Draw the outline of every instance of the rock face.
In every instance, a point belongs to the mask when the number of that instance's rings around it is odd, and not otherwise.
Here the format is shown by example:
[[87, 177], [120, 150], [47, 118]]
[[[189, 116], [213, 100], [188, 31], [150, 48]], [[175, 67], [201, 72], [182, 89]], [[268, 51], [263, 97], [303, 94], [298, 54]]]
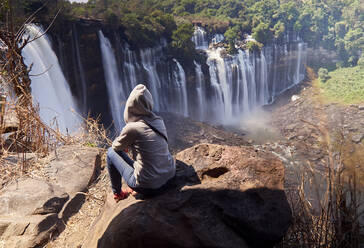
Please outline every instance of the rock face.
[[85, 191], [87, 187], [97, 175], [97, 171], [100, 165], [100, 158], [98, 149], [94, 148], [87, 148], [79, 146], [66, 146], [59, 149], [56, 154], [49, 158], [50, 163], [45, 166], [43, 173], [47, 175], [45, 179], [27, 178], [22, 178], [4, 188], [0, 193], [0, 239], [5, 247], [36, 247], [40, 246], [50, 239], [52, 234], [63, 228], [64, 224], [73, 213], [78, 210], [85, 196], [79, 193]]
[[154, 198], [142, 200], [130, 197], [115, 204], [110, 193], [100, 216], [95, 222], [83, 247], [214, 247], [271, 247], [281, 239], [289, 226], [291, 221], [291, 212], [283, 190], [284, 170], [283, 163], [271, 154], [255, 150], [251, 147], [231, 147], [207, 144], [201, 144], [177, 153], [177, 171], [176, 176], [169, 190], [163, 194]]

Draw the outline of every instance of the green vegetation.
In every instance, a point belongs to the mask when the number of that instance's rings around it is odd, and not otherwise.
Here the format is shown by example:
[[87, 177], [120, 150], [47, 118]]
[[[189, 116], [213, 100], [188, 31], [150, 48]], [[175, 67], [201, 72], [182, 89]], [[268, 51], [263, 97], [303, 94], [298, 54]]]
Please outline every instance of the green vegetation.
[[[231, 52], [234, 52], [233, 40], [242, 39], [242, 35], [249, 33], [260, 43], [266, 44], [274, 40], [281, 41], [287, 32], [295, 32], [312, 47], [322, 46], [327, 49], [336, 51], [340, 56], [341, 60], [337, 65], [344, 66], [356, 66], [364, 47], [364, 6], [361, 0], [315, 0], [305, 1], [271, 0], [186, 0], [179, 1], [169, 0], [89, 0], [87, 4], [71, 3], [65, 0], [52, 1], [40, 0], [13, 0], [13, 4], [16, 8], [17, 16], [27, 16], [41, 6], [44, 2], [48, 2], [47, 6], [40, 13], [41, 18], [50, 19], [61, 6], [63, 10], [58, 18], [71, 19], [80, 18], [102, 20], [121, 30], [128, 41], [135, 46], [151, 46], [157, 43], [162, 36], [172, 43], [172, 35], [178, 26], [188, 22], [204, 26], [208, 32], [217, 32], [226, 34]], [[0, 22], [5, 20], [6, 16], [1, 10]], [[7, 1], [2, 1], [0, 8], [4, 9]], [[191, 50], [186, 46], [183, 50]]]
[[261, 51], [261, 50], [263, 46], [263, 44], [259, 42], [255, 41], [248, 41], [246, 44], [246, 49], [247, 49], [252, 52], [255, 51]]
[[177, 29], [173, 31], [172, 36], [172, 41], [171, 45], [172, 49], [172, 54], [177, 58], [181, 58], [185, 60], [189, 60], [190, 56], [195, 54], [195, 46], [191, 39], [192, 36], [194, 31], [193, 28], [192, 24], [188, 23], [184, 23], [180, 25], [179, 25]]
[[345, 104], [360, 103], [364, 102], [364, 70], [358, 66], [355, 67], [343, 68], [336, 69], [328, 74], [330, 78], [325, 82], [319, 81], [319, 86], [323, 91], [322, 93], [326, 101], [343, 103]]
[[[274, 40], [281, 40], [286, 32], [291, 31], [297, 32], [301, 38], [313, 46], [321, 46], [338, 52], [342, 60], [339, 64], [343, 66], [356, 65], [364, 46], [364, 6], [360, 0], [323, 0], [301, 1], [275, 0], [184, 0], [180, 1], [168, 0], [89, 0], [88, 4], [73, 3], [63, 0], [49, 2], [41, 13], [48, 13], [51, 18], [59, 7], [63, 8], [60, 17], [68, 19], [81, 18], [103, 20], [123, 30], [126, 38], [129, 42], [137, 46], [152, 46], [163, 36], [172, 42], [172, 34], [177, 28], [176, 24], [182, 24], [186, 22], [197, 23], [205, 27], [210, 32], [216, 32], [225, 33], [228, 39], [230, 50], [234, 51], [233, 40], [240, 39], [244, 33], [251, 33], [258, 42], [265, 44]], [[27, 16], [22, 13], [31, 13], [40, 7], [47, 0], [13, 0], [18, 16]], [[2, 0], [0, 17], [3, 21], [6, 17], [3, 10], [7, 2]]]
[[318, 71], [318, 75], [320, 80], [323, 82], [325, 82], [330, 78], [328, 74], [328, 70], [325, 68], [320, 68]]
[[239, 26], [238, 27], [237, 25], [230, 28], [226, 31], [224, 35], [229, 44], [228, 52], [229, 54], [233, 54], [236, 53], [235, 42], [241, 37], [242, 33]]

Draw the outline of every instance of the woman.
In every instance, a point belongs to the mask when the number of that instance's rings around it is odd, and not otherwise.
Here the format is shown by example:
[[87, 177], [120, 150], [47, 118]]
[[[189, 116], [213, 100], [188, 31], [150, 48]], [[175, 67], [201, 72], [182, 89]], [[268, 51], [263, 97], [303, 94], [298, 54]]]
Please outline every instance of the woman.
[[[107, 166], [111, 181], [112, 188], [116, 202], [127, 197], [130, 191], [124, 192], [121, 189], [121, 176], [125, 181], [131, 190], [147, 196], [157, 194], [162, 186], [166, 184], [168, 180], [174, 177], [175, 173], [175, 165], [173, 157], [169, 152], [167, 134], [163, 119], [152, 112], [153, 106], [153, 101], [152, 96], [148, 89], [143, 85], [139, 83], [130, 94], [125, 106], [124, 115], [125, 126], [118, 137], [114, 140], [111, 148], [109, 148], [107, 155]], [[130, 147], [136, 154], [136, 161], [131, 160], [124, 151]]]

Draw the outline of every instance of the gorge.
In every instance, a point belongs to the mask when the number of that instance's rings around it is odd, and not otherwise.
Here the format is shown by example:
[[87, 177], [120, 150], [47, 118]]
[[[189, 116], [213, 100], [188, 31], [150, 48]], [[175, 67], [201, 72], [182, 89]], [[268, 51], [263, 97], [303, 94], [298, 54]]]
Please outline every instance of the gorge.
[[[138, 49], [123, 41], [117, 31], [108, 28], [72, 23], [66, 33], [52, 32], [30, 44], [24, 52], [26, 61], [34, 61], [43, 48], [52, 44], [57, 57], [50, 62], [44, 56], [37, 59], [44, 63], [43, 70], [53, 88], [60, 85], [71, 89], [72, 94], [61, 92], [56, 88], [45, 94], [55, 100], [62, 94], [61, 98], [70, 104], [61, 104], [64, 110], [59, 110], [52, 106], [59, 113], [73, 108], [85, 117], [88, 112], [93, 116], [101, 115], [102, 121], [106, 126], [113, 122], [116, 130], [120, 130], [123, 125], [123, 105], [134, 86], [140, 83], [146, 84], [153, 96], [155, 111], [176, 113], [197, 120], [221, 124], [232, 124], [258, 107], [272, 103], [279, 94], [304, 80], [307, 51], [307, 45], [295, 33], [287, 33], [283, 42], [269, 44], [264, 46], [261, 51], [251, 51], [238, 49], [236, 54], [229, 56], [219, 42], [224, 39], [222, 34], [209, 34], [201, 27], [196, 26], [193, 39], [196, 49], [207, 59], [190, 63], [169, 56], [166, 51], [168, 45], [166, 40], [161, 39], [158, 46]], [[57, 119], [61, 126], [70, 130], [75, 123], [74, 119]], [[35, 76], [32, 80], [32, 92], [36, 97], [41, 89], [37, 88], [37, 83], [40, 79]], [[49, 100], [36, 98], [42, 110], [43, 102]], [[58, 71], [58, 60], [62, 71]], [[31, 47], [34, 52], [28, 52]], [[72, 104], [74, 96], [76, 103]], [[32, 25], [33, 29], [40, 28]]]

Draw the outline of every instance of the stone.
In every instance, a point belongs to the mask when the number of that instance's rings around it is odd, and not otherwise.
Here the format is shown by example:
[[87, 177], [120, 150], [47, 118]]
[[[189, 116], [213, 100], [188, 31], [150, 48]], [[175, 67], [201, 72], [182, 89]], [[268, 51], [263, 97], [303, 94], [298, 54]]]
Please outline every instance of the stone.
[[79, 209], [84, 199], [84, 195], [80, 196], [80, 192], [85, 192], [90, 183], [96, 178], [101, 162], [98, 148], [83, 147], [78, 145], [60, 147], [55, 154], [51, 155], [46, 160], [51, 162], [44, 167], [44, 175], [47, 171], [48, 179], [21, 178], [5, 187], [0, 193], [0, 238], [6, 247], [36, 247], [40, 246], [49, 240], [52, 234], [62, 229], [64, 225], [72, 214]]
[[161, 195], [150, 199], [142, 199], [130, 197], [115, 204], [112, 194], [108, 194], [104, 208], [97, 220], [93, 224], [83, 246], [88, 248], [97, 247], [233, 247], [272, 247], [283, 237], [291, 222], [291, 211], [283, 189], [284, 175], [284, 167], [281, 161], [271, 154], [251, 147], [234, 147], [206, 144], [201, 144], [185, 150], [177, 154], [177, 170], [176, 175], [168, 191]]
[[364, 137], [364, 133], [360, 133], [358, 134], [354, 134], [352, 137], [352, 141], [356, 143], [360, 143]]
[[364, 110], [364, 105], [359, 105], [358, 108], [360, 110]]
[[293, 102], [301, 98], [299, 97], [301, 96], [296, 95], [292, 95], [291, 100]]

